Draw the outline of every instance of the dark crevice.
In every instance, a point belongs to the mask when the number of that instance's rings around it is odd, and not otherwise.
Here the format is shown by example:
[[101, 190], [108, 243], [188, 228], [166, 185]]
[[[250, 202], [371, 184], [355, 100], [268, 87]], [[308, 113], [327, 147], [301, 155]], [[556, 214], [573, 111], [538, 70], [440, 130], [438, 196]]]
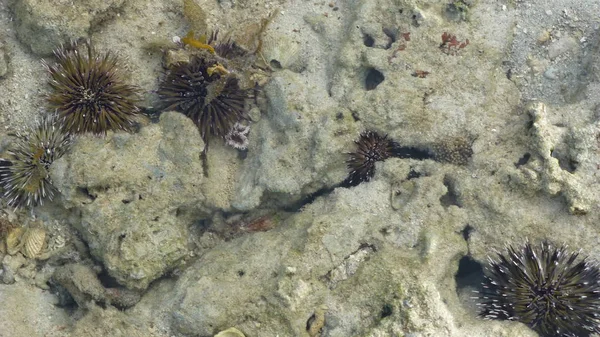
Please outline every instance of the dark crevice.
[[292, 205], [282, 206], [282, 210], [286, 212], [297, 212], [305, 206], [313, 203], [318, 197], [330, 194], [335, 188], [342, 187], [342, 184], [337, 184], [331, 187], [326, 187], [322, 188], [291, 204]]
[[72, 314], [78, 309], [78, 306], [74, 299], [66, 288], [61, 285], [57, 282], [56, 283], [52, 278], [48, 283], [51, 292], [55, 295], [57, 299], [57, 303], [55, 305], [65, 310], [67, 313]]
[[517, 168], [521, 166], [526, 165], [529, 161], [531, 157], [530, 153], [526, 153], [515, 163], [515, 167], [517, 167]]
[[391, 48], [392, 44], [397, 40], [398, 33], [397, 29], [384, 28], [383, 31], [384, 33], [389, 39], [388, 43], [386, 44], [384, 48], [387, 49]]
[[78, 187], [76, 190], [79, 195], [83, 196], [88, 199], [89, 199], [90, 202], [84, 202], [84, 204], [87, 204], [93, 202], [97, 197], [97, 195], [92, 194], [87, 187]]
[[384, 319], [383, 318], [391, 316], [393, 313], [393, 306], [389, 304], [384, 304], [381, 311], [380, 316], [380, 318]]
[[551, 156], [557, 159], [560, 167], [564, 170], [568, 171], [570, 173], [574, 173], [576, 170], [579, 164], [580, 163], [575, 160], [574, 160], [569, 156], [559, 152], [559, 151], [552, 150], [551, 152]]
[[278, 70], [282, 69], [282, 65], [281, 64], [278, 60], [272, 59], [269, 63], [272, 68]]
[[447, 187], [447, 193], [440, 197], [440, 202], [444, 207], [448, 207], [453, 205], [455, 206], [462, 207], [460, 203], [455, 183], [455, 181], [446, 175], [443, 180], [443, 184]]
[[415, 179], [421, 177], [422, 175], [422, 174], [416, 171], [412, 168], [411, 168], [407, 176], [407, 180]]
[[480, 289], [481, 285], [484, 280], [484, 274], [482, 265], [478, 262], [473, 259], [469, 256], [463, 256], [459, 261], [458, 271], [455, 275], [455, 277], [457, 292], [464, 290], [465, 288], [474, 289]]
[[99, 274], [98, 275], [98, 279], [102, 285], [106, 288], [116, 288], [121, 286], [114, 277], [110, 276], [107, 271], [103, 269], [101, 273]]
[[373, 46], [375, 42], [374, 38], [372, 36], [368, 34], [364, 34], [363, 39], [363, 44], [368, 47], [373, 47]]
[[374, 68], [368, 68], [366, 71], [365, 85], [365, 89], [368, 91], [376, 89], [378, 85], [379, 85], [385, 80], [385, 76], [381, 72]]
[[468, 241], [470, 238], [471, 233], [475, 230], [471, 225], [467, 224], [463, 229], [461, 232], [462, 236], [465, 241]]

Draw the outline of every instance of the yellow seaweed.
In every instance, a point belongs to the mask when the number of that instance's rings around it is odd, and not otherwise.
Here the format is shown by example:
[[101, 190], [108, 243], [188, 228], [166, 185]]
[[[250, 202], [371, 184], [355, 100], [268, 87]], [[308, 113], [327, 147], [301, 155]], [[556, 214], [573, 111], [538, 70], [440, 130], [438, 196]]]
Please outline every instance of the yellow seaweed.
[[216, 53], [215, 52], [214, 48], [210, 45], [206, 43], [206, 36], [204, 35], [201, 36], [197, 39], [194, 38], [194, 34], [193, 31], [189, 31], [187, 35], [183, 38], [181, 40], [185, 45], [189, 45], [195, 48], [200, 49], [205, 49], [207, 50], [212, 54]]

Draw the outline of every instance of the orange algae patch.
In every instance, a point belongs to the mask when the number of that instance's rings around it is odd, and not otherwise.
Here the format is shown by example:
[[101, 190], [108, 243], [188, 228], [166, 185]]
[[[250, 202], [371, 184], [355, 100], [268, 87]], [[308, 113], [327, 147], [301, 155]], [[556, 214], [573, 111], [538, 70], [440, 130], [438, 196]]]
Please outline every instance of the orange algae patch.
[[189, 45], [195, 48], [208, 50], [211, 54], [214, 54], [215, 52], [213, 47], [205, 42], [206, 38], [203, 34], [198, 40], [194, 38], [194, 33], [190, 30], [187, 35], [183, 38], [181, 40], [185, 45]]

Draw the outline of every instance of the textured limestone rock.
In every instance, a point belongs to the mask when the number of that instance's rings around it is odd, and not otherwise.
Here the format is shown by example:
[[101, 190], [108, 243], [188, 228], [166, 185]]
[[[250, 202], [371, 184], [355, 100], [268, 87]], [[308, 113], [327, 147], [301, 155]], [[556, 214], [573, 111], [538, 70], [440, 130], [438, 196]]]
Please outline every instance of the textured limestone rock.
[[[408, 173], [409, 164], [399, 160], [384, 163], [373, 182], [350, 189], [338, 189], [326, 198], [319, 199], [275, 229], [238, 238], [214, 248], [182, 274], [175, 287], [172, 321], [178, 332], [185, 334], [211, 335], [232, 325], [249, 335], [279, 335], [303, 336], [314, 323], [328, 336], [346, 336], [350, 335], [379, 336], [422, 334], [457, 336], [535, 336], [523, 325], [489, 322], [478, 324], [473, 313], [463, 308], [457, 295], [454, 277], [458, 264], [456, 260], [466, 252], [466, 246], [459, 231], [465, 213], [456, 207], [450, 207], [453, 217], [444, 217], [449, 210], [439, 199], [446, 191], [443, 182], [443, 173], [430, 166], [421, 168], [431, 176], [421, 180], [411, 196], [406, 199], [401, 210], [393, 209], [388, 196], [394, 193], [394, 185], [388, 181]], [[460, 326], [454, 322], [458, 316], [462, 319]]]
[[92, 27], [97, 27], [101, 23], [115, 17], [119, 8], [123, 5], [124, 0], [95, 1], [80, 0], [70, 1], [29, 0], [16, 1], [14, 11], [17, 21], [17, 33], [20, 40], [31, 49], [34, 54], [45, 55], [49, 54], [62, 43], [72, 39], [87, 37]]
[[18, 283], [10, 286], [0, 284], [0, 297], [2, 301], [0, 308], [0, 335], [15, 337], [40, 336], [46, 335], [55, 336], [59, 336], [55, 329], [59, 326], [65, 326], [71, 323], [69, 315], [64, 311], [55, 309], [58, 301], [55, 295], [37, 288], [29, 286], [23, 283]]
[[318, 90], [306, 84], [299, 75], [288, 70], [284, 70], [275, 74], [264, 90], [269, 102], [267, 115], [251, 128], [249, 155], [244, 163], [232, 205], [239, 210], [250, 210], [266, 200], [275, 205], [290, 204], [323, 187], [330, 186], [343, 179], [345, 174], [344, 149], [348, 147], [357, 133], [356, 126], [351, 125], [351, 115], [349, 111], [337, 108]]
[[593, 150], [597, 149], [596, 138], [599, 131], [598, 127], [592, 124], [588, 127], [568, 130], [563, 127], [551, 125], [548, 117], [546, 105], [538, 102], [529, 104], [527, 110], [532, 120], [532, 151], [535, 155], [521, 168], [521, 172], [515, 178], [534, 189], [539, 188], [552, 196], [561, 195], [565, 198], [571, 214], [581, 215], [585, 214], [590, 210], [592, 205], [600, 199], [600, 194], [588, 188], [589, 184], [593, 184], [594, 180], [589, 174], [589, 161], [594, 159], [590, 155]]
[[140, 289], [146, 288], [150, 282], [175, 266], [188, 252], [187, 244], [188, 236], [187, 226], [201, 214], [209, 213], [203, 206], [204, 197], [200, 189], [203, 177], [200, 155], [204, 147], [193, 122], [183, 115], [175, 112], [162, 114], [159, 124], [142, 127], [138, 134], [116, 133], [103, 138], [89, 136], [78, 139], [71, 154], [63, 158], [52, 167], [55, 185], [62, 190], [65, 206], [76, 210], [80, 217], [75, 225], [89, 245], [92, 254], [102, 261], [110, 274], [126, 287]]
[[52, 279], [66, 289], [73, 298], [79, 307], [86, 308], [93, 303], [101, 303], [121, 307], [130, 307], [134, 305], [138, 302], [140, 297], [138, 293], [127, 289], [111, 288], [105, 288], [101, 283], [96, 273], [91, 267], [81, 264], [69, 264], [60, 267], [55, 270], [52, 277]]

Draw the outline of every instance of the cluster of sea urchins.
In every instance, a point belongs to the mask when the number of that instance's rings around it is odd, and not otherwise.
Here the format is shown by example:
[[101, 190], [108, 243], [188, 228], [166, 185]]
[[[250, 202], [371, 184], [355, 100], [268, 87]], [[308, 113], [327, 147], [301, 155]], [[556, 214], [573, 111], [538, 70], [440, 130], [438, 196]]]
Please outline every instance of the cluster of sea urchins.
[[53, 52], [57, 62], [52, 64], [44, 63], [50, 75], [50, 91], [47, 98], [49, 106], [54, 112], [43, 116], [40, 122], [24, 133], [19, 133], [13, 147], [8, 152], [8, 158], [0, 160], [0, 185], [8, 205], [13, 207], [34, 206], [43, 203], [44, 199], [52, 199], [55, 192], [49, 177], [49, 168], [53, 161], [61, 157], [69, 148], [74, 134], [88, 133], [103, 135], [110, 130], [122, 130], [131, 131], [134, 126], [134, 117], [141, 112], [137, 105], [139, 89], [124, 82], [117, 57], [109, 52], [97, 54], [87, 40], [83, 45], [75, 42], [62, 46]]
[[597, 265], [584, 258], [579, 258], [579, 253], [568, 251], [566, 246], [554, 247], [548, 243], [537, 245], [526, 243], [522, 248], [507, 247], [505, 252], [497, 254], [496, 258], [490, 258], [480, 298], [481, 316], [488, 319], [503, 319], [514, 320], [524, 323], [544, 337], [574, 337], [587, 336], [592, 333], [600, 333], [600, 271]]
[[375, 171], [375, 163], [379, 161], [383, 161], [391, 157], [403, 158], [424, 159], [430, 157], [427, 152], [411, 147], [406, 147], [402, 146], [397, 142], [387, 137], [387, 135], [382, 136], [376, 132], [372, 131], [366, 131], [361, 133], [359, 139], [355, 141], [356, 147], [355, 151], [348, 153], [349, 157], [346, 163], [350, 171], [349, 175], [342, 184], [344, 186], [355, 186], [363, 182], [369, 181], [374, 175]]
[[4, 191], [3, 197], [7, 200], [7, 204], [12, 207], [33, 206], [43, 203], [44, 198], [52, 199], [55, 189], [51, 183], [49, 176], [49, 168], [51, 164], [68, 150], [73, 138], [63, 129], [64, 121], [55, 114], [47, 114], [33, 127], [23, 133], [17, 134], [17, 138], [8, 152], [9, 157], [5, 159], [0, 159], [0, 185]]
[[206, 145], [211, 135], [225, 139], [227, 143], [239, 149], [245, 149], [246, 143], [248, 114], [245, 108], [245, 101], [252, 96], [252, 90], [242, 88], [236, 71], [228, 67], [231, 63], [227, 58], [244, 56], [242, 50], [229, 40], [223, 43], [216, 42], [216, 32], [208, 38], [208, 43], [214, 45], [214, 54], [203, 50], [191, 56], [187, 62], [179, 62], [168, 66], [167, 73], [159, 86], [158, 93], [161, 104], [161, 110], [166, 111], [172, 110], [180, 112], [191, 118], [200, 130], [200, 134]]
[[[138, 106], [140, 90], [135, 86], [126, 83], [117, 57], [109, 52], [97, 53], [87, 40], [83, 43], [72, 42], [54, 51], [56, 63], [44, 63], [51, 77], [48, 104], [56, 113], [48, 115], [27, 134], [20, 135], [15, 147], [9, 151], [10, 159], [0, 159], [0, 184], [9, 205], [16, 207], [41, 204], [45, 198], [51, 198], [55, 190], [50, 181], [48, 172], [50, 164], [67, 150], [74, 134], [90, 133], [103, 136], [109, 130], [133, 131], [137, 114], [141, 113]], [[224, 42], [217, 42], [217, 32], [209, 36], [207, 45], [211, 51], [194, 55], [186, 62], [171, 66], [158, 91], [163, 110], [176, 110], [189, 116], [198, 126], [202, 138], [207, 144], [209, 135], [221, 137], [229, 144], [239, 149], [246, 148], [249, 128], [247, 124], [248, 116], [244, 107], [246, 99], [252, 96], [251, 90], [241, 88], [239, 78], [223, 64], [227, 64], [227, 58], [241, 58], [246, 52], [229, 39]]]

